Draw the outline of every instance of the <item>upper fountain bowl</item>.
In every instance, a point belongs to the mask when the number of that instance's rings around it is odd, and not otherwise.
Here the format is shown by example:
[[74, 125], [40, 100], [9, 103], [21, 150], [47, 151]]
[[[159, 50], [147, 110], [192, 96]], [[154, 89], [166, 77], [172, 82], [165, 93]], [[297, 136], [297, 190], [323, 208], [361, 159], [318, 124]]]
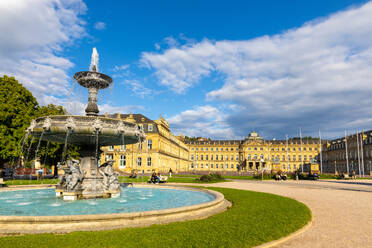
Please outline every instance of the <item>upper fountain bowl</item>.
[[75, 73], [73, 78], [82, 86], [88, 88], [92, 88], [103, 89], [108, 87], [112, 82], [112, 78], [105, 74], [94, 71], [82, 71], [80, 72]]
[[32, 135], [43, 140], [64, 143], [68, 133], [68, 143], [76, 145], [84, 145], [89, 147], [98, 143], [99, 146], [105, 146], [131, 144], [144, 141], [146, 137], [143, 130], [139, 129], [138, 125], [119, 119], [96, 116], [82, 116], [60, 115], [52, 116], [41, 117], [33, 120], [28, 130]]

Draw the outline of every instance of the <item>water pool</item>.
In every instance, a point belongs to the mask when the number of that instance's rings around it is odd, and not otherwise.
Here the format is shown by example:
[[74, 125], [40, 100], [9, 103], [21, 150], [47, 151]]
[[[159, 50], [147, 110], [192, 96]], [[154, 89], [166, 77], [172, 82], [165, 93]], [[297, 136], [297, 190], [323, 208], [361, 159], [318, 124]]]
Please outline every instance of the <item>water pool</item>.
[[53, 216], [76, 215], [101, 214], [127, 213], [167, 209], [194, 205], [209, 202], [215, 199], [213, 195], [199, 191], [175, 189], [161, 188], [141, 188], [131, 187], [121, 189], [120, 197], [116, 198], [102, 199], [92, 199], [73, 201], [64, 201], [60, 198], [56, 198], [54, 189], [44, 189], [26, 190], [8, 191], [0, 192], [0, 215], [7, 216]]

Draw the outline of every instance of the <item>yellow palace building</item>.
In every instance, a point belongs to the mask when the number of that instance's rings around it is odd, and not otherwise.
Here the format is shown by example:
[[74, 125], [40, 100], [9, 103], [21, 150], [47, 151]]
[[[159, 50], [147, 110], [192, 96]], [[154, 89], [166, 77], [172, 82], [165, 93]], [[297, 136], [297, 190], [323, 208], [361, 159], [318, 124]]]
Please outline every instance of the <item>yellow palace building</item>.
[[152, 120], [140, 114], [118, 114], [110, 115], [106, 114], [107, 117], [119, 118], [132, 123], [136, 123], [146, 133], [146, 140], [141, 143], [123, 146], [114, 146], [102, 147], [102, 153], [100, 159], [102, 163], [108, 160], [115, 160], [114, 167], [117, 171], [125, 173], [130, 173], [135, 170], [139, 173], [150, 173], [153, 171], [165, 173], [172, 169], [173, 172], [212, 172], [261, 171], [283, 171], [292, 172], [296, 170], [305, 171], [319, 171], [318, 161], [320, 148], [318, 139], [309, 139], [265, 140], [255, 132], [251, 132], [245, 140], [213, 140], [202, 138], [198, 140], [194, 141], [187, 140], [183, 137], [172, 134], [168, 122], [160, 115], [158, 120]]
[[186, 142], [189, 148], [190, 154], [190, 171], [232, 172], [237, 170], [248, 171], [260, 171], [264, 170], [269, 171], [283, 171], [292, 172], [297, 170], [312, 171], [319, 171], [319, 166], [317, 162], [319, 155], [320, 148], [318, 139], [305, 139], [301, 141], [300, 139], [278, 140], [272, 140], [268, 141], [259, 136], [256, 132], [252, 132], [245, 140], [217, 140], [201, 139], [197, 141]]
[[102, 163], [108, 160], [115, 160], [114, 167], [117, 171], [129, 173], [135, 170], [139, 173], [151, 173], [153, 169], [157, 172], [168, 172], [171, 167], [173, 172], [186, 171], [189, 165], [189, 154], [188, 147], [176, 136], [171, 133], [168, 122], [160, 115], [158, 120], [152, 120], [140, 114], [122, 114], [108, 115], [106, 114], [107, 117], [119, 118], [125, 121], [138, 124], [140, 129], [144, 131], [146, 135], [146, 140], [141, 143], [130, 145], [102, 147], [101, 162]]

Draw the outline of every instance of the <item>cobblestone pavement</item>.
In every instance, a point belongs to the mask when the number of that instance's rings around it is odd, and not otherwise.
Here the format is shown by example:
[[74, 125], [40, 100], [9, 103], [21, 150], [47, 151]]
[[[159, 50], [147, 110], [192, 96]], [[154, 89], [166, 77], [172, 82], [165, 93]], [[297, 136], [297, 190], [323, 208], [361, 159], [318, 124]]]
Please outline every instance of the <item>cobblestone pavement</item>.
[[372, 248], [372, 180], [364, 180], [342, 181], [331, 180], [309, 181], [262, 181], [234, 180], [236, 181], [215, 184], [212, 186], [249, 190], [271, 193], [292, 198], [304, 203], [311, 209], [313, 216], [313, 224], [309, 229], [295, 237], [281, 244], [276, 247], [317, 247], [338, 248], [343, 247], [354, 248], [359, 247], [368, 248]]

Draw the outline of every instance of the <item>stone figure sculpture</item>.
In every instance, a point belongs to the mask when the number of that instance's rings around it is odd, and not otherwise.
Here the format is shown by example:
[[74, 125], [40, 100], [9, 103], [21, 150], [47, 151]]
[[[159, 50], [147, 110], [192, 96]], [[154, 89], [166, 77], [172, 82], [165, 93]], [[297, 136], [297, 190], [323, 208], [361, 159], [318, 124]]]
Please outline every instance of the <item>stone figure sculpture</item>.
[[81, 188], [80, 187], [80, 186], [83, 179], [83, 174], [80, 169], [79, 162], [78, 160], [72, 159], [68, 161], [67, 162], [69, 169], [69, 173], [66, 178], [66, 187], [68, 191], [73, 191]]
[[119, 191], [120, 187], [120, 186], [118, 178], [118, 173], [114, 171], [113, 166], [114, 160], [110, 160], [100, 165], [99, 170], [99, 171], [103, 177], [103, 186], [105, 190], [112, 191]]
[[63, 170], [64, 172], [64, 174], [58, 176], [58, 181], [57, 188], [66, 188], [66, 179], [69, 174], [70, 174], [70, 170], [66, 163], [57, 162], [57, 168]]

